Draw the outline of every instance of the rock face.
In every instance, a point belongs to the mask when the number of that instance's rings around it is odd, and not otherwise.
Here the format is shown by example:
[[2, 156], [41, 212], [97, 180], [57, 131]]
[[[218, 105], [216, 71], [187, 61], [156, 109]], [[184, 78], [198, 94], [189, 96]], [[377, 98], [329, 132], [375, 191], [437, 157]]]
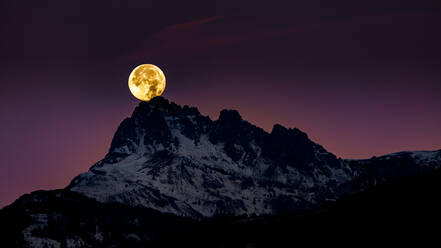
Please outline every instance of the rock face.
[[[108, 154], [85, 173], [78, 175], [64, 190], [38, 191], [22, 196], [12, 204], [0, 210], [0, 233], [3, 247], [174, 247], [178, 246], [201, 247], [234, 247], [259, 244], [263, 247], [285, 247], [287, 243], [322, 241], [327, 245], [338, 236], [344, 234], [344, 239], [370, 240], [373, 230], [379, 230], [377, 234], [394, 242], [410, 229], [409, 237], [415, 237], [415, 225], [420, 231], [418, 241], [426, 238], [440, 218], [438, 201], [435, 196], [439, 195], [441, 171], [441, 150], [435, 151], [402, 152], [361, 160], [346, 160], [340, 159], [309, 139], [302, 131], [275, 125], [270, 134], [243, 120], [236, 110], [223, 110], [216, 122], [200, 114], [196, 108], [181, 107], [158, 96], [149, 102], [141, 102], [131, 116], [121, 123], [113, 139]], [[218, 215], [237, 215], [225, 217], [211, 218]], [[256, 217], [244, 215], [274, 214]], [[396, 236], [389, 236], [394, 229]]]
[[79, 192], [102, 202], [119, 202], [127, 205], [146, 207], [168, 213], [195, 218], [208, 217], [223, 214], [239, 215], [268, 214], [293, 210], [300, 211], [320, 204], [327, 200], [335, 200], [343, 195], [360, 191], [379, 182], [434, 170], [441, 166], [441, 151], [427, 152], [405, 152], [367, 160], [342, 160], [309, 139], [305, 133], [295, 128], [289, 129], [277, 124], [270, 133], [243, 120], [236, 110], [222, 110], [218, 120], [214, 121], [200, 114], [196, 108], [186, 106], [182, 107], [161, 97], [157, 97], [148, 102], [141, 102], [132, 115], [121, 123], [114, 137], [109, 151], [105, 158], [91, 167], [89, 171], [74, 178], [66, 189]]

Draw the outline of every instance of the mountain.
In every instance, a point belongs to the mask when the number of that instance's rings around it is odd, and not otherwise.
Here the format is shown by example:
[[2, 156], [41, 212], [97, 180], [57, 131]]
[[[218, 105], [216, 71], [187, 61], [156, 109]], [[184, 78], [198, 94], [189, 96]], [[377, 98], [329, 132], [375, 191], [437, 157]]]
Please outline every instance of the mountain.
[[141, 102], [132, 115], [121, 123], [114, 136], [108, 154], [85, 173], [76, 176], [65, 189], [33, 192], [22, 196], [12, 204], [0, 210], [0, 245], [4, 247], [165, 247], [173, 246], [210, 247], [283, 247], [286, 242], [298, 244], [302, 242], [323, 244], [372, 240], [373, 235], [393, 241], [407, 237], [431, 237], [434, 229], [428, 227], [440, 220], [438, 198], [441, 161], [441, 151], [408, 151], [360, 160], [340, 159], [309, 139], [303, 131], [275, 125], [270, 133], [247, 122], [234, 110], [223, 110], [216, 121], [200, 114], [196, 108], [180, 106], [161, 97], [157, 97], [148, 102]]
[[321, 146], [309, 140], [306, 134], [297, 129], [288, 129], [276, 124], [271, 134], [243, 120], [236, 110], [223, 110], [217, 121], [211, 121], [207, 116], [202, 116], [196, 108], [181, 107], [158, 96], [149, 102], [141, 102], [132, 115], [121, 123], [113, 139], [110, 150], [104, 159], [93, 165], [89, 171], [73, 179], [68, 189], [79, 192], [103, 202], [119, 202], [134, 206], [142, 206], [173, 214], [197, 218], [225, 214], [239, 215], [246, 214], [268, 214], [283, 210], [302, 209], [315, 205], [331, 196], [337, 185], [348, 181], [352, 177], [349, 165], [340, 161]]
[[186, 106], [182, 107], [161, 97], [157, 97], [148, 102], [141, 102], [134, 111], [131, 117], [126, 119], [120, 124], [112, 141], [110, 149], [106, 157], [91, 167], [89, 171], [74, 178], [67, 188], [103, 202], [117, 202], [132, 206], [145, 207], [167, 213], [194, 218], [210, 217], [218, 215], [250, 215], [273, 214], [286, 211], [301, 211], [363, 190], [380, 182], [417, 175], [439, 169], [441, 164], [441, 151], [425, 152], [403, 152], [365, 160], [343, 160], [328, 152], [320, 145], [311, 141], [305, 133], [296, 128], [291, 129], [275, 124], [270, 134], [244, 120], [236, 110], [223, 110], [216, 122], [200, 114], [196, 108]]

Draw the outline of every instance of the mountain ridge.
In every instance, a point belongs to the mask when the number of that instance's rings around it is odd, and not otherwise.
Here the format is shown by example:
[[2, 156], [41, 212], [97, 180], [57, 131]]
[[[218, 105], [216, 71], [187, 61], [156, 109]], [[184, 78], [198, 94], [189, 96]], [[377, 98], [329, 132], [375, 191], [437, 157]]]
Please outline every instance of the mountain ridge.
[[[346, 194], [352, 194], [381, 181], [408, 176], [420, 170], [433, 170], [440, 167], [441, 152], [434, 152], [434, 164], [428, 167], [420, 166], [415, 157], [394, 155], [391, 161], [404, 160], [409, 167], [408, 172], [390, 171], [379, 166], [372, 169], [368, 162], [340, 159], [309, 139], [307, 134], [296, 128], [286, 128], [278, 124], [274, 125], [272, 131], [268, 132], [244, 120], [236, 110], [222, 110], [217, 121], [201, 115], [197, 108], [185, 106], [182, 107], [161, 97], [157, 97], [148, 102], [141, 102], [135, 109], [130, 117], [123, 120], [116, 132], [107, 155], [100, 161], [91, 167], [89, 171], [74, 178], [66, 189], [82, 193], [103, 202], [118, 202], [134, 206], [148, 207], [162, 212], [195, 218], [207, 217], [223, 214], [239, 215], [246, 214], [272, 214], [283, 211], [308, 209], [329, 200], [335, 200]], [[376, 177], [377, 170], [382, 170], [383, 176]], [[376, 163], [382, 164], [381, 157]]]
[[[254, 247], [284, 247], [287, 242], [327, 243], [343, 233], [345, 238], [356, 237], [371, 239], [372, 229], [364, 224], [377, 225], [378, 235], [394, 242], [403, 232], [427, 237], [426, 229], [421, 229], [421, 212], [427, 218], [439, 218], [435, 197], [438, 193], [441, 163], [441, 151], [406, 151], [359, 160], [339, 158], [308, 138], [307, 134], [298, 129], [286, 128], [277, 124], [268, 132], [246, 121], [234, 110], [222, 110], [217, 121], [201, 115], [196, 108], [178, 105], [163, 98], [155, 98], [149, 102], [141, 102], [129, 118], [123, 120], [116, 131], [107, 154], [87, 171], [75, 177], [65, 189], [33, 192], [22, 196], [12, 204], [0, 210], [0, 235], [5, 235], [3, 244], [7, 247], [146, 247], [175, 247], [184, 243], [197, 247]], [[415, 232], [411, 223], [415, 223], [421, 232]], [[391, 239], [389, 229], [395, 230], [396, 234]], [[408, 202], [409, 195], [418, 202]], [[423, 207], [420, 203], [432, 204]], [[327, 239], [315, 239], [319, 236]]]

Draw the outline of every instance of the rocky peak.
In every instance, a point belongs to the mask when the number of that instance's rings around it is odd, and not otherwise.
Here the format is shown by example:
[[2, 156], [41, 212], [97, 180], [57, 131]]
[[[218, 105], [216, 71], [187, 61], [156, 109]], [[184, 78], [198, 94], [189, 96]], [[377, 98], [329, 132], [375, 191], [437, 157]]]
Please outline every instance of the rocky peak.
[[181, 144], [175, 134], [179, 133], [191, 140], [197, 145], [202, 135], [206, 135], [212, 144], [221, 144], [227, 155], [236, 162], [242, 159], [245, 164], [252, 165], [260, 151], [266, 159], [277, 161], [278, 165], [285, 167], [289, 164], [297, 166], [309, 163], [313, 160], [315, 150], [320, 147], [310, 140], [305, 133], [296, 128], [288, 129], [279, 124], [274, 125], [272, 132], [268, 133], [246, 121], [244, 121], [237, 110], [225, 109], [221, 111], [218, 120], [212, 121], [207, 117], [200, 114], [197, 108], [186, 106], [182, 107], [162, 97], [156, 97], [148, 102], [141, 102], [134, 111], [131, 117], [123, 121], [118, 129], [112, 142], [111, 148], [108, 156], [115, 161], [130, 154], [139, 152], [140, 147], [153, 147], [153, 152], [159, 146], [167, 150], [173, 144], [176, 148]]
[[279, 124], [274, 125], [272, 132], [268, 136], [265, 142], [264, 151], [265, 156], [276, 161], [282, 167], [290, 166], [299, 167], [304, 167], [313, 161], [315, 153], [322, 147], [311, 141], [305, 133], [296, 128], [292, 129], [285, 128]]
[[243, 120], [238, 111], [223, 109], [220, 114], [219, 119], [214, 122], [210, 131], [209, 137], [211, 142], [215, 144], [222, 143], [226, 154], [234, 161], [242, 160], [242, 162], [248, 166], [252, 166], [256, 159], [258, 151], [263, 145], [264, 138], [267, 134], [264, 130], [253, 125], [248, 122]]
[[[129, 205], [149, 207], [160, 211], [198, 218], [202, 216], [213, 216], [219, 214], [265, 214], [288, 210], [299, 210], [318, 205], [327, 199], [336, 199], [340, 195], [373, 184], [382, 178], [393, 178], [403, 175], [403, 171], [425, 171], [440, 167], [439, 152], [410, 153], [406, 156], [400, 155], [370, 160], [371, 162], [348, 162], [340, 159], [309, 139], [305, 133], [296, 128], [292, 129], [276, 124], [270, 134], [242, 119], [236, 110], [222, 110], [218, 120], [214, 121], [200, 114], [196, 108], [186, 106], [182, 107], [161, 97], [157, 97], [148, 102], [142, 102], [137, 106], [132, 115], [121, 123], [112, 142], [110, 150], [104, 159], [95, 164], [89, 171], [74, 178], [67, 189], [80, 192], [104, 202], [119, 202]], [[397, 166], [390, 166], [393, 160]]]
[[279, 124], [275, 124], [273, 127], [273, 128], [271, 132], [272, 135], [277, 135], [281, 136], [285, 135], [288, 131], [289, 130], [285, 127]]
[[223, 109], [220, 113], [219, 117], [217, 121], [217, 122], [225, 126], [233, 127], [236, 126], [240, 125], [241, 121], [242, 123], [242, 118], [239, 113], [238, 111], [229, 109]]
[[[142, 102], [137, 106], [132, 115], [121, 123], [116, 132], [109, 152], [104, 159], [95, 164], [89, 171], [73, 180], [69, 188], [106, 201], [130, 202], [129, 204], [147, 206], [163, 211], [193, 216], [210, 216], [223, 213], [271, 213], [278, 210], [282, 205], [293, 209], [323, 200], [324, 193], [328, 193], [334, 188], [327, 182], [347, 180], [348, 176], [341, 163], [332, 154], [328, 153], [320, 146], [309, 140], [306, 134], [297, 129], [289, 129], [277, 124], [270, 133], [244, 120], [236, 110], [222, 110], [217, 121], [213, 121], [199, 113], [197, 108], [186, 106], [182, 107], [161, 97], [156, 97], [148, 102]], [[312, 196], [307, 192], [319, 184], [325, 188]], [[243, 190], [254, 197], [248, 198], [241, 194]]]
[[306, 133], [303, 132], [297, 128], [287, 128], [279, 124], [275, 124], [271, 132], [271, 135], [275, 137], [280, 137], [288, 135], [289, 136], [294, 137], [298, 139], [302, 139], [304, 140], [309, 139]]
[[182, 111], [181, 107], [174, 103], [169, 101], [163, 97], [159, 96], [153, 98], [149, 101], [144, 101], [139, 103], [132, 115], [132, 118], [141, 119], [148, 118], [149, 115], [153, 112], [159, 112], [163, 114], [164, 115], [173, 115], [178, 113]]

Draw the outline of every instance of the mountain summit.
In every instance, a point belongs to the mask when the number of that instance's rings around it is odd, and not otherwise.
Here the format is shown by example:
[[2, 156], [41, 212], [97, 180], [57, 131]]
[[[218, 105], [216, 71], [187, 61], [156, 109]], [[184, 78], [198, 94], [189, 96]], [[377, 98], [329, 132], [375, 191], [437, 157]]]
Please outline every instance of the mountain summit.
[[[156, 97], [148, 102], [141, 102], [134, 111], [131, 117], [124, 120], [117, 129], [109, 151], [105, 158], [91, 167], [89, 171], [74, 178], [66, 189], [79, 192], [102, 202], [118, 202], [132, 206], [142, 206], [168, 213], [196, 218], [227, 214], [232, 215], [271, 214], [283, 211], [294, 210], [298, 211], [315, 206], [327, 200], [334, 200], [344, 194], [362, 190], [367, 186], [414, 171], [433, 170], [440, 167], [441, 151], [398, 154], [377, 158], [373, 165], [371, 160], [342, 160], [309, 139], [305, 133], [296, 128], [292, 129], [275, 124], [270, 134], [244, 120], [236, 110], [222, 110], [218, 120], [213, 121], [206, 116], [201, 115], [197, 108], [185, 106], [182, 107], [161, 97]], [[381, 167], [383, 159], [390, 162], [399, 159], [406, 159], [406, 171], [400, 171], [399, 166], [393, 169]], [[430, 160], [433, 164], [422, 163], [422, 159]]]
[[340, 159], [309, 139], [303, 131], [275, 125], [270, 133], [247, 122], [234, 110], [222, 110], [218, 119], [214, 121], [200, 114], [197, 109], [172, 103], [161, 97], [157, 97], [148, 102], [141, 102], [130, 117], [122, 121], [114, 136], [108, 154], [85, 173], [79, 175], [64, 189], [34, 192], [22, 196], [12, 204], [0, 210], [0, 233], [3, 247], [249, 247], [284, 247], [288, 244], [319, 242], [327, 245], [340, 234], [339, 245], [344, 241], [351, 243], [377, 237], [395, 242], [406, 235], [419, 241], [438, 236], [432, 227], [439, 222], [439, 205], [433, 196], [440, 195], [439, 183], [441, 176], [441, 151], [406, 151], [368, 159], [354, 160]]

